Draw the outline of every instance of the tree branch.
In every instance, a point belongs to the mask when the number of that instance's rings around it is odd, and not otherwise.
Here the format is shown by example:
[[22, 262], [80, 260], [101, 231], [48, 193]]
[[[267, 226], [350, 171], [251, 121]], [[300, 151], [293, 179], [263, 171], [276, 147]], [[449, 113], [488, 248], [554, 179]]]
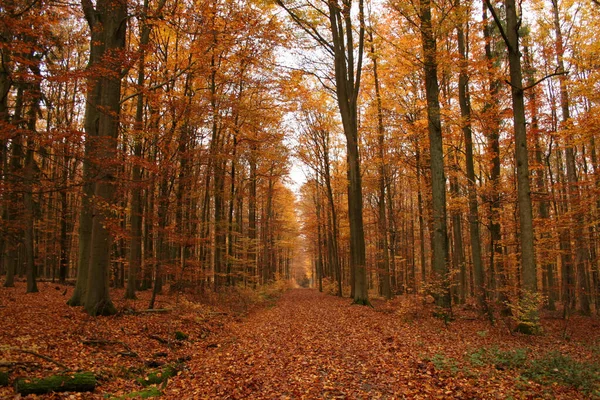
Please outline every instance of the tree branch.
[[90, 27], [90, 29], [93, 29], [97, 22], [95, 13], [96, 11], [93, 4], [91, 0], [81, 0], [81, 4], [84, 15]]
[[[176, 74], [165, 81], [156, 84], [152, 86], [147, 89], [149, 91], [153, 91], [159, 89], [164, 86], [175, 81], [178, 78], [185, 73], [190, 70], [193, 65], [194, 64], [190, 64], [189, 66], [183, 69]], [[133, 93], [123, 98], [120, 102], [120, 104], [122, 104], [131, 99], [136, 97], [142, 93], [143, 92], [140, 91]]]
[[50, 357], [46, 356], [30, 350], [22, 349], [12, 349], [20, 352], [32, 355], [36, 357], [41, 358], [58, 366], [62, 368], [66, 371], [71, 371], [71, 369], [64, 364], [61, 363], [55, 360]]
[[512, 87], [518, 90], [525, 91], [529, 90], [546, 80], [550, 78], [556, 76], [565, 75], [569, 72], [565, 71], [562, 71], [558, 72], [558, 71], [551, 74], [547, 75], [543, 77], [531, 84], [525, 87], [521, 88], [516, 87], [513, 85], [507, 80], [505, 80], [506, 83]]
[[491, 13], [493, 18], [504, 41], [509, 50], [513, 51], [512, 47], [505, 32], [500, 19], [497, 13], [490, 0], [485, 0], [485, 3], [487, 7]]
[[300, 28], [312, 38], [320, 44], [330, 55], [334, 56], [334, 49], [332, 45], [319, 33], [316, 27], [311, 25], [297, 14], [289, 7], [284, 4], [283, 0], [276, 0], [276, 2], [292, 19]]

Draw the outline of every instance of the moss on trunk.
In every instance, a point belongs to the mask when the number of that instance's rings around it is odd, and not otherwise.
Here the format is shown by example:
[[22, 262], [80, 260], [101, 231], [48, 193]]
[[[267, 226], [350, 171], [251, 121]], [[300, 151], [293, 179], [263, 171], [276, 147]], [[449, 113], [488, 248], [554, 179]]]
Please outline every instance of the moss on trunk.
[[0, 386], [8, 386], [9, 378], [9, 373], [6, 371], [0, 371]]
[[93, 373], [88, 372], [65, 375], [56, 375], [41, 379], [18, 379], [15, 383], [15, 391], [23, 395], [34, 394], [44, 394], [52, 392], [85, 392], [94, 391], [96, 384], [96, 379]]

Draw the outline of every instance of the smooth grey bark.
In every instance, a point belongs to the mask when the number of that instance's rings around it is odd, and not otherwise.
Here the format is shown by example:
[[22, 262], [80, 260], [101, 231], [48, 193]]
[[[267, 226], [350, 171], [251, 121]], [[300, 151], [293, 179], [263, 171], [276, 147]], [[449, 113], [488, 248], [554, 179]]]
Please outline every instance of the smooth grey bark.
[[29, 98], [29, 109], [27, 115], [27, 135], [28, 135], [24, 169], [24, 192], [23, 196], [24, 208], [24, 222], [25, 222], [23, 239], [26, 258], [27, 293], [33, 293], [38, 292], [36, 280], [37, 274], [37, 267], [35, 263], [34, 232], [35, 214], [33, 198], [33, 192], [37, 166], [34, 157], [34, 139], [36, 132], [37, 117], [39, 112], [39, 106], [41, 99], [41, 73], [38, 60], [31, 57], [31, 62], [30, 69], [36, 77], [36, 81], [28, 85], [27, 97]]
[[[552, 223], [550, 213], [550, 207], [547, 193], [548, 189], [546, 183], [545, 164], [543, 151], [540, 142], [539, 107], [537, 92], [534, 87], [535, 83], [535, 69], [532, 63], [531, 55], [528, 46], [524, 43], [523, 49], [524, 57], [524, 70], [527, 86], [533, 88], [528, 93], [528, 101], [531, 118], [531, 127], [530, 131], [534, 138], [534, 150], [536, 167], [534, 171], [535, 183], [536, 190], [541, 197], [537, 205], [538, 217], [544, 222], [541, 222], [542, 226], [546, 226]], [[552, 235], [550, 231], [545, 230], [540, 233], [540, 251], [539, 256], [543, 274], [543, 287], [547, 302], [547, 308], [550, 310], [555, 310], [556, 292], [555, 288], [556, 284], [554, 272], [555, 265], [553, 261], [552, 249], [549, 245]]]
[[498, 76], [499, 54], [498, 50], [492, 46], [496, 43], [493, 28], [494, 24], [489, 21], [487, 13], [487, 5], [483, 3], [483, 33], [485, 41], [485, 51], [490, 99], [484, 106], [484, 112], [486, 119], [487, 156], [490, 161], [489, 171], [491, 187], [490, 193], [486, 199], [489, 209], [488, 213], [489, 217], [488, 226], [490, 237], [489, 262], [489, 278], [487, 283], [490, 290], [495, 292], [496, 298], [503, 307], [503, 313], [509, 313], [506, 291], [507, 286], [503, 255], [502, 240], [499, 210], [502, 205], [502, 200], [499, 187], [501, 170], [499, 141], [500, 133], [500, 106], [499, 93], [501, 84]]
[[448, 242], [446, 214], [446, 181], [444, 171], [444, 158], [439, 98], [439, 86], [437, 76], [437, 60], [436, 56], [437, 48], [436, 39], [433, 32], [430, 0], [420, 0], [421, 35], [423, 52], [427, 107], [430, 155], [433, 224], [432, 241], [432, 268], [433, 280], [437, 287], [433, 291], [437, 306], [444, 308], [450, 308], [451, 302], [448, 280]]
[[319, 292], [323, 292], [323, 269], [322, 240], [321, 206], [320, 193], [320, 187], [318, 174], [317, 172], [315, 180], [315, 191], [314, 202], [316, 210], [317, 237], [316, 241], [317, 257], [315, 264], [316, 273], [318, 282], [318, 286]]
[[131, 216], [129, 264], [127, 283], [124, 297], [127, 299], [136, 299], [137, 276], [142, 264], [142, 244], [143, 202], [142, 200], [143, 190], [141, 186], [142, 174], [142, 169], [140, 164], [142, 156], [143, 146], [141, 135], [144, 125], [144, 95], [142, 89], [145, 82], [145, 64], [146, 48], [149, 42], [151, 28], [147, 21], [148, 17], [149, 0], [144, 0], [140, 17], [140, 42], [138, 68], [137, 85], [140, 92], [137, 96], [136, 103], [135, 128], [138, 132], [134, 140], [134, 155], [135, 159], [132, 168], [132, 173]]
[[513, 111], [513, 123], [515, 143], [515, 158], [517, 170], [517, 193], [519, 213], [519, 239], [521, 250], [521, 275], [524, 292], [537, 293], [537, 271], [535, 257], [533, 219], [529, 173], [528, 151], [524, 96], [524, 90], [522, 84], [521, 54], [519, 48], [519, 34], [520, 20], [517, 16], [517, 11], [515, 0], [505, 0], [506, 26], [505, 29], [490, 1], [486, 0], [487, 5], [494, 18], [497, 26], [501, 33], [507, 48], [509, 64], [511, 95]]
[[[101, 41], [104, 45], [98, 58], [112, 73], [105, 71], [96, 84], [100, 87], [99, 101], [98, 136], [89, 139], [97, 141], [94, 155], [96, 165], [100, 166], [95, 184], [93, 208], [91, 242], [88, 276], [84, 301], [84, 309], [91, 315], [111, 315], [117, 311], [109, 297], [109, 273], [112, 250], [112, 238], [107, 226], [110, 218], [110, 208], [114, 201], [117, 167], [117, 142], [118, 138], [121, 88], [121, 72], [120, 53], [125, 47], [127, 20], [127, 4], [125, 0], [99, 0], [94, 7], [90, 0], [82, 0], [82, 8], [91, 30], [102, 30]], [[95, 105], [88, 104], [87, 108]]]
[[423, 205], [424, 201], [423, 197], [422, 180], [422, 169], [420, 145], [416, 141], [415, 146], [416, 179], [417, 183], [417, 207], [419, 231], [419, 248], [420, 252], [419, 256], [420, 260], [421, 278], [421, 286], [423, 286], [427, 281], [425, 246], [425, 224], [424, 209]]
[[[10, 91], [13, 85], [11, 76], [10, 63], [11, 58], [6, 46], [0, 46], [0, 125], [8, 124], [10, 120], [9, 116], [8, 99]], [[6, 275], [3, 287], [14, 287], [14, 278], [15, 268], [14, 259], [16, 255], [12, 249], [13, 246], [10, 239], [3, 236], [0, 249], [2, 257], [0, 261], [6, 269]], [[1, 145], [1, 151], [0, 168], [2, 168], [2, 178], [6, 179], [6, 173], [9, 169], [8, 154], [6, 140], [3, 139]], [[0, 38], [1, 42], [5, 43], [11, 39], [12, 33], [6, 28], [1, 33]], [[3, 221], [7, 221], [10, 217], [9, 207], [4, 207], [1, 211]]]
[[463, 23], [457, 24], [457, 41], [460, 60], [458, 90], [459, 88], [459, 104], [461, 115], [461, 122], [463, 135], [465, 143], [465, 159], [467, 179], [469, 235], [473, 268], [473, 278], [476, 296], [481, 307], [487, 312], [489, 317], [492, 319], [493, 315], [488, 308], [487, 303], [487, 292], [485, 276], [482, 259], [482, 253], [479, 224], [479, 216], [475, 170], [474, 165], [473, 142], [468, 70], [468, 54], [466, 37]]
[[[457, 208], [451, 212], [452, 230], [451, 229], [452, 237], [450, 242], [452, 245], [452, 267], [454, 271], [458, 271], [458, 283], [457, 287], [453, 287], [451, 291], [453, 299], [456, 303], [464, 304], [466, 300], [467, 286], [466, 261], [463, 239], [462, 214]], [[450, 182], [449, 188], [451, 197], [458, 198], [462, 196], [461, 189], [458, 179], [459, 161], [456, 152], [452, 155], [454, 159], [452, 167], [454, 170], [449, 180]]]
[[[364, 23], [364, 5], [363, 0], [358, 0], [358, 15], [359, 19], [358, 34], [358, 46], [355, 50], [354, 32], [355, 28], [352, 21], [351, 11], [352, 0], [342, 0], [341, 6], [337, 1], [333, 0], [328, 3], [330, 24], [334, 57], [336, 91], [339, 110], [346, 139], [348, 188], [348, 204], [350, 227], [350, 267], [354, 272], [354, 291], [353, 295], [354, 303], [358, 304], [369, 305], [364, 231], [363, 216], [362, 181], [360, 169], [360, 159], [358, 143], [358, 97], [361, 78], [365, 28]], [[357, 60], [355, 66], [355, 51], [357, 52]]]
[[[14, 286], [14, 276], [20, 269], [20, 249], [23, 244], [23, 234], [15, 224], [19, 224], [22, 213], [20, 206], [22, 199], [17, 190], [17, 185], [20, 185], [19, 178], [23, 171], [24, 154], [23, 151], [23, 139], [22, 135], [16, 135], [12, 138], [10, 158], [8, 168], [10, 175], [7, 180], [12, 186], [12, 190], [9, 197], [9, 202], [6, 206], [3, 215], [4, 222], [14, 230], [5, 244], [7, 248], [7, 255], [5, 263], [8, 272], [4, 287], [9, 287]], [[23, 84], [18, 84], [16, 88], [16, 93], [15, 104], [11, 124], [16, 125], [22, 123], [23, 113], [24, 93]]]
[[257, 250], [258, 246], [257, 239], [257, 187], [258, 183], [257, 166], [257, 141], [251, 141], [250, 145], [249, 164], [249, 187], [248, 210], [248, 257], [246, 278], [250, 276], [255, 277], [257, 273]]
[[380, 84], [379, 80], [377, 56], [375, 52], [372, 29], [369, 29], [369, 36], [371, 55], [373, 66], [373, 74], [375, 90], [377, 117], [377, 122], [378, 168], [378, 238], [377, 242], [378, 258], [377, 262], [378, 266], [381, 293], [387, 300], [392, 297], [390, 273], [388, 230], [386, 203], [386, 179], [385, 156], [385, 127], [384, 127]]
[[329, 153], [330, 149], [329, 140], [330, 142], [330, 135], [329, 131], [322, 130], [317, 132], [321, 141], [323, 160], [322, 168], [323, 170], [323, 176], [329, 207], [329, 239], [328, 251], [329, 255], [330, 265], [334, 272], [337, 282], [337, 296], [343, 297], [341, 265], [339, 258], [339, 253], [338, 244], [339, 236], [338, 221], [332, 185], [330, 159]]
[[93, 6], [82, 1], [82, 7], [91, 7], [88, 23], [90, 27], [90, 40], [89, 57], [86, 70], [89, 75], [87, 79], [86, 106], [84, 117], [84, 125], [85, 139], [84, 156], [82, 166], [82, 189], [78, 233], [78, 243], [77, 278], [74, 292], [67, 302], [70, 306], [83, 306], [88, 278], [91, 244], [93, 212], [92, 208], [95, 184], [96, 170], [92, 161], [96, 153], [96, 138], [98, 134], [100, 113], [98, 108], [100, 104], [101, 87], [98, 77], [94, 76], [95, 70], [101, 61], [105, 46], [102, 29], [94, 29], [97, 17], [94, 15]]

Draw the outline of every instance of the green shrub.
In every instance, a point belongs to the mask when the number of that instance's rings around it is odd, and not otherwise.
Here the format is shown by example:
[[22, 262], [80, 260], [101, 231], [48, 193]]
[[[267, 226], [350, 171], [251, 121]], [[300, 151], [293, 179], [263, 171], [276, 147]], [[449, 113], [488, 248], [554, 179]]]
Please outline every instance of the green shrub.
[[522, 367], [527, 361], [527, 350], [520, 348], [513, 350], [502, 351], [497, 347], [491, 348], [481, 348], [470, 354], [468, 357], [471, 364], [477, 366], [492, 365], [496, 368], [501, 370], [508, 369], [516, 369]]
[[541, 384], [551, 384], [556, 383], [574, 387], [589, 395], [600, 396], [600, 366], [597, 364], [579, 362], [557, 352], [550, 352], [541, 358], [531, 361], [522, 374], [523, 377], [530, 379]]
[[458, 372], [460, 368], [459, 367], [459, 363], [454, 359], [445, 355], [440, 353], [435, 353], [431, 359], [427, 360], [431, 362], [435, 367], [438, 370], [444, 371], [448, 371], [454, 374]]
[[543, 298], [541, 294], [524, 291], [520, 299], [516, 302], [509, 305], [514, 319], [517, 325], [514, 331], [529, 335], [538, 335], [542, 333], [539, 315], [539, 309], [543, 303]]

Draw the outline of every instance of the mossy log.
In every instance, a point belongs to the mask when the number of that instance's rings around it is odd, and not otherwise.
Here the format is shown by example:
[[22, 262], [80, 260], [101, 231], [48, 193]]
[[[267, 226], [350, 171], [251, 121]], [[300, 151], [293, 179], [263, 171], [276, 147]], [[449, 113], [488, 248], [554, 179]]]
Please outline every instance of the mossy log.
[[0, 371], [0, 386], [8, 386], [9, 378], [9, 373], [6, 371]]
[[94, 390], [97, 382], [94, 374], [90, 372], [62, 375], [56, 375], [41, 379], [18, 379], [15, 383], [15, 391], [23, 395], [34, 394], [44, 394], [52, 392], [89, 392]]
[[171, 365], [167, 365], [161, 369], [151, 372], [145, 377], [137, 380], [139, 384], [145, 387], [152, 385], [160, 385], [158, 384], [166, 385], [168, 379], [176, 375], [179, 369]]

